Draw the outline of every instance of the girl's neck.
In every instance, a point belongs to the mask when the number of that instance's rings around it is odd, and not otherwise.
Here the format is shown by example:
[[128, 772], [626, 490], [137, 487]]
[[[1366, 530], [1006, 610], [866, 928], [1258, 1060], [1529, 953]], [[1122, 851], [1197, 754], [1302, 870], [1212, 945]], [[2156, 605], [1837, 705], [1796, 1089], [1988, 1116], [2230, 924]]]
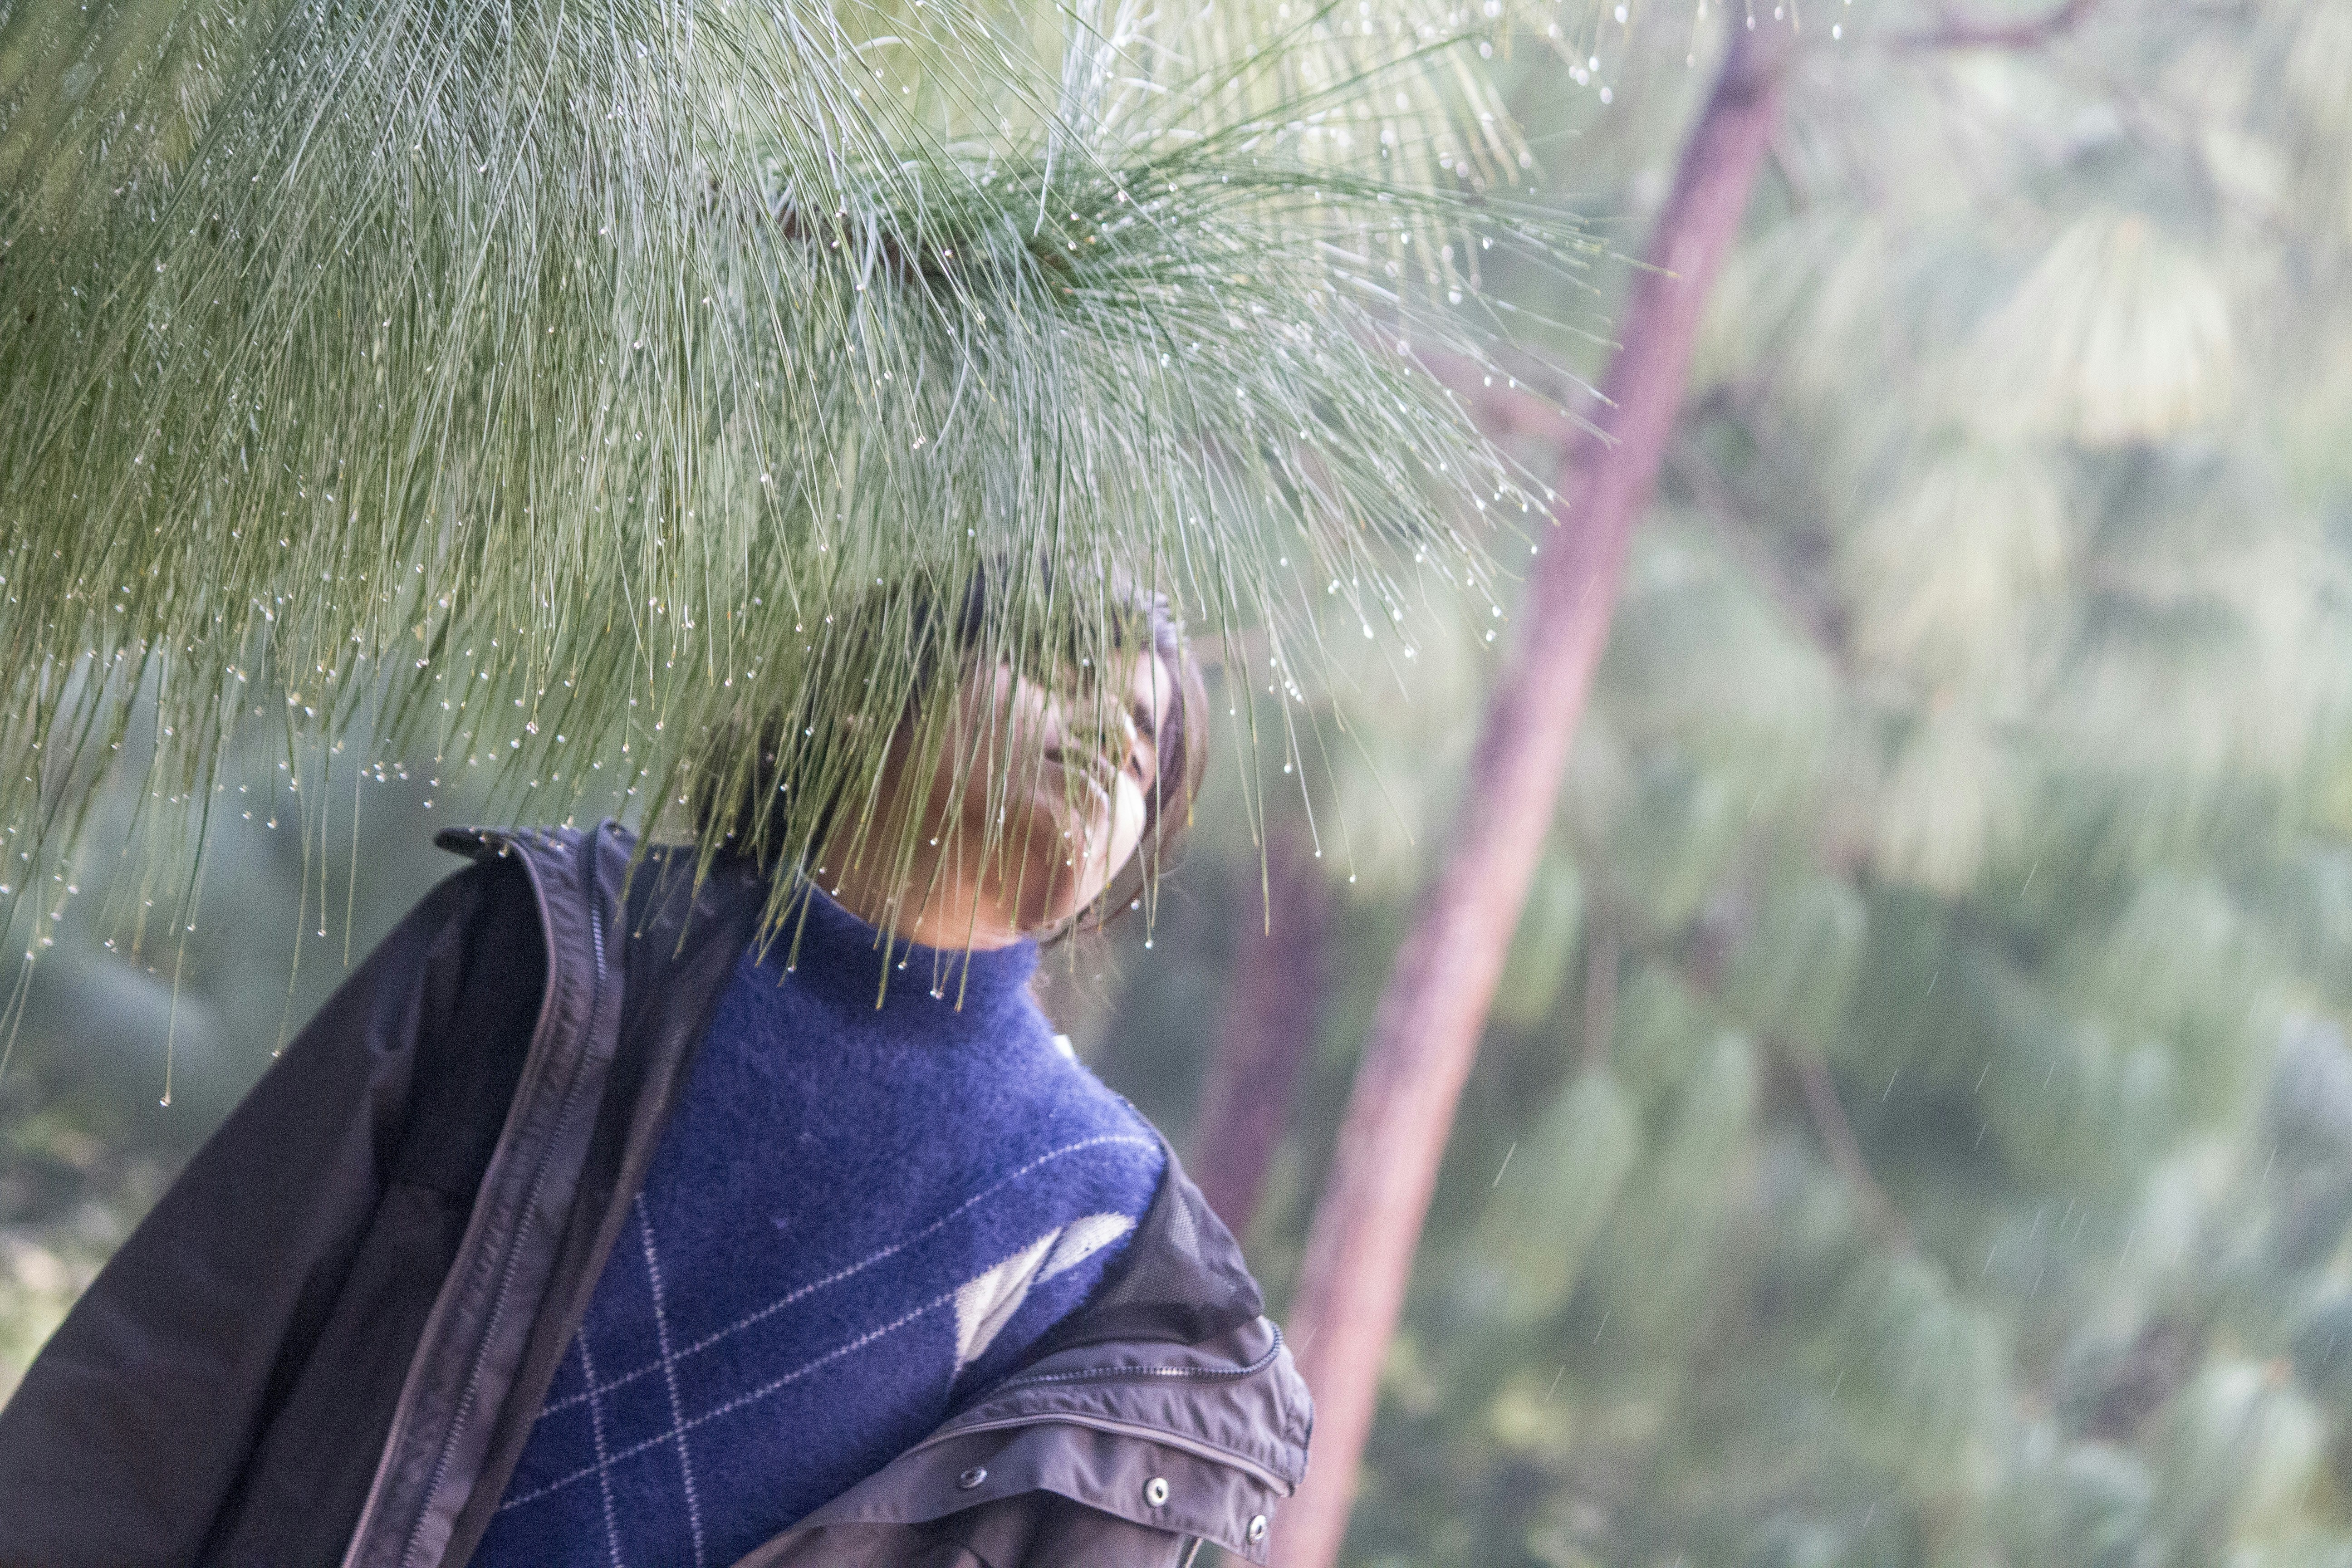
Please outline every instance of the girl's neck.
[[824, 886], [804, 881], [796, 910], [787, 915], [761, 960], [793, 974], [810, 994], [856, 1012], [875, 1011], [887, 1027], [907, 1026], [927, 1031], [948, 1027], [939, 1014], [939, 1003], [975, 1027], [993, 1027], [1004, 1022], [1006, 1009], [1030, 1005], [1027, 988], [1038, 957], [1035, 943], [1024, 940], [986, 949], [961, 944], [936, 947], [912, 939], [903, 925], [890, 936], [830, 895]]
[[977, 874], [960, 856], [946, 857], [919, 846], [902, 882], [880, 856], [870, 853], [855, 857], [829, 854], [814, 870], [812, 879], [846, 911], [902, 941], [941, 950], [992, 951], [1013, 945], [1025, 938], [1013, 900], [1004, 897], [1002, 879]]

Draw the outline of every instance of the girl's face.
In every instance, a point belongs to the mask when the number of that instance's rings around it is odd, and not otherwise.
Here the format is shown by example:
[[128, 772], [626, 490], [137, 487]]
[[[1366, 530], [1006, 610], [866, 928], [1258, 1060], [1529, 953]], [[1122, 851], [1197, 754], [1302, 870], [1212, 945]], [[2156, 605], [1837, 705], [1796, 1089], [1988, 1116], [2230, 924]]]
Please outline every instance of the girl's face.
[[[1104, 683], [1087, 680], [1063, 690], [1015, 677], [1003, 665], [977, 667], [966, 673], [929, 783], [926, 810], [943, 851], [953, 842], [956, 860], [979, 871], [980, 895], [1023, 934], [1048, 930], [1082, 912], [1139, 850], [1160, 765], [1156, 742], [1175, 693], [1160, 662], [1139, 652]], [[995, 849], [982, 854], [993, 826]]]

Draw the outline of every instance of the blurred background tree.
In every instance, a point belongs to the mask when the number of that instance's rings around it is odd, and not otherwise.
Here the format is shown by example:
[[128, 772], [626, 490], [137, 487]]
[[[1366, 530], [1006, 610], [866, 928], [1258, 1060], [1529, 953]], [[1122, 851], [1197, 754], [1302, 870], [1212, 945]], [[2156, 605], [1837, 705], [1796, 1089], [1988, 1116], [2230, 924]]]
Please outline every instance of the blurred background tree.
[[[1894, 12], [1820, 16], [1747, 238], [1716, 300], [1700, 376], [1634, 559], [1572, 778], [1433, 1211], [1349, 1544], [1353, 1561], [1430, 1563], [2155, 1563], [2345, 1561], [2352, 1449], [2336, 1364], [2347, 1224], [2342, 1046], [2347, 512], [2344, 248], [2347, 238], [2347, 9], [2307, 5], [2088, 14], [2077, 37], [2030, 53], [1978, 47]], [[1293, 1258], [1370, 1005], [1428, 845], [1457, 802], [1460, 727], [1484, 670], [1469, 660], [1455, 689], [1423, 669], [1410, 711], [1337, 692], [1417, 846], [1369, 847], [1389, 808], [1357, 771], [1339, 777], [1357, 883], [1326, 960], [1336, 976], [1301, 1104], [1249, 1241], [1271, 1273]], [[1687, 33], [1651, 17], [1575, 96], [1546, 75], [1521, 101], [1532, 125], [1577, 131], [1584, 210], [1644, 219], [1697, 87]], [[1174, 1036], [1184, 963], [1139, 971], [1105, 1035], [1116, 1080], [1198, 1046]], [[1237, 900], [1199, 925], [1222, 933], [1255, 896], [1243, 850]], [[1179, 1116], [1186, 1071], [1160, 1066], [1163, 1114]]]
[[[2291, 1564], [2352, 1561], [2352, 8], [2332, 0], [2095, 9], [2066, 42], [2030, 52], [1906, 43], [1937, 23], [1889, 4], [1810, 8], [1786, 121], [1714, 310], [1659, 500], [1637, 537], [1613, 636], [1424, 1234], [1346, 1555], [1361, 1565]], [[1249, 995], [1321, 999], [1271, 1037], [1304, 1047], [1245, 1238], [1278, 1303], [1286, 1294], [1373, 1001], [1448, 813], [1488, 664], [1481, 619], [1423, 639], [1407, 681], [1370, 658], [1321, 688], [1226, 693], [1328, 742], [1306, 790], [1271, 747], [1259, 766], [1276, 874], [1266, 876], [1229, 764], [1157, 922], [1050, 959], [1048, 999], [1099, 1071], [1197, 1152], [1231, 1123], [1200, 1124], [1223, 1027], [1265, 1047]], [[285, 1008], [292, 931], [308, 931], [297, 1018], [339, 970], [342, 833], [309, 858], [263, 831], [180, 977], [173, 1107], [155, 1109], [172, 976], [125, 964], [69, 912], [0, 1087], [0, 1328], [16, 1366], [156, 1185], [267, 1059]], [[1638, 244], [1699, 91], [1689, 16], [1633, 15], [1569, 83], [1553, 59], [1519, 65], [1519, 114], [1575, 187], [1553, 197]], [[417, 780], [363, 786], [360, 947], [435, 876]], [[1602, 351], [1543, 338], [1571, 303], [1504, 277], [1530, 339], [1597, 373]], [[1267, 888], [1285, 953], [1257, 951]]]

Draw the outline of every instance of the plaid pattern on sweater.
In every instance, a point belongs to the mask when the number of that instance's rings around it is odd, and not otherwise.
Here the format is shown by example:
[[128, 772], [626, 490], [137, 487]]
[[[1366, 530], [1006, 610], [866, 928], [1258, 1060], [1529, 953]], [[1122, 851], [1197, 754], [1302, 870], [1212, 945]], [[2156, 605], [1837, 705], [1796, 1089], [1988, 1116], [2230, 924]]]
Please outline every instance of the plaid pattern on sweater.
[[1165, 1161], [1149, 1124], [1069, 1055], [1028, 995], [1034, 945], [963, 956], [900, 944], [885, 1004], [875, 1006], [884, 960], [875, 931], [820, 895], [813, 895], [793, 967], [784, 967], [791, 930], [762, 961], [747, 954], [721, 1002], [646, 1181], [474, 1563], [721, 1568], [892, 1459], [998, 1376], [1087, 1297], [1150, 1204]]

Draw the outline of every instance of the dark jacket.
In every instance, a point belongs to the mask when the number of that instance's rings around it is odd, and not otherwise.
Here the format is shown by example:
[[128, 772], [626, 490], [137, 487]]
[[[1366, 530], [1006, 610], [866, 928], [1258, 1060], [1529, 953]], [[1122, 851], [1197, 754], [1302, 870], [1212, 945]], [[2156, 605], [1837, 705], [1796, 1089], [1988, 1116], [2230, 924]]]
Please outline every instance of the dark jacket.
[[[466, 1563], [488, 1522], [657, 1144], [690, 1058], [761, 913], [766, 888], [755, 867], [722, 858], [697, 886], [688, 859], [649, 854], [630, 875], [631, 841], [609, 823], [589, 833], [444, 833], [438, 842], [477, 858], [417, 906], [285, 1052], [76, 1304], [0, 1416], [0, 1568], [142, 1568], [148, 1563], [433, 1568]], [[740, 1567], [1016, 1568], [1177, 1564], [1201, 1539], [1264, 1563], [1267, 1517], [1303, 1475], [1309, 1403], [1234, 1243], [1171, 1156], [1168, 1175], [1113, 1276], [1023, 1366], [887, 1467], [751, 1554]]]

